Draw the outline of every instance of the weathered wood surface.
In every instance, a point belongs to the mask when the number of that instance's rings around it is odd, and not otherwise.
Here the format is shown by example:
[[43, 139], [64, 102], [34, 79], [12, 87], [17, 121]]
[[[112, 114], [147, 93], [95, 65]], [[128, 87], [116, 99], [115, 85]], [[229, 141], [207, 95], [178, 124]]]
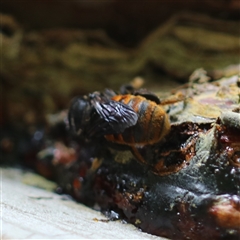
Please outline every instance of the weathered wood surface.
[[[163, 239], [141, 232], [136, 228], [131, 225], [118, 222], [103, 222], [107, 219], [100, 213], [75, 202], [70, 199], [36, 187], [24, 184], [23, 182], [30, 181], [32, 185], [34, 181], [34, 175], [28, 176], [20, 171], [15, 169], [1, 169], [1, 234], [1, 239], [61, 239], [117, 239], [147, 239], [151, 240], [156, 239]], [[52, 187], [52, 183], [47, 183], [48, 186]]]

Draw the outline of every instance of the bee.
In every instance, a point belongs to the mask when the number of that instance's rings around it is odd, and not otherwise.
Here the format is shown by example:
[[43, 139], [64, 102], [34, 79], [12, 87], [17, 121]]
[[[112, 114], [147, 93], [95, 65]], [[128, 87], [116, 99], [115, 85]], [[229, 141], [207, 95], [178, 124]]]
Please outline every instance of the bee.
[[133, 147], [136, 146], [142, 146], [155, 143], [160, 141], [168, 132], [170, 128], [170, 124], [169, 119], [162, 107], [155, 102], [146, 98], [142, 96], [138, 95], [137, 96], [128, 94], [129, 95], [117, 95], [112, 98], [112, 101], [123, 103], [127, 106], [132, 108], [137, 115], [137, 121], [134, 125], [127, 128], [122, 132], [118, 134], [113, 134], [105, 135], [105, 138], [110, 141], [120, 144], [128, 145]]
[[106, 90], [104, 93], [96, 92], [92, 93], [87, 96], [75, 98], [72, 103], [69, 110], [69, 120], [70, 128], [74, 130], [79, 136], [83, 136], [88, 141], [102, 135], [107, 141], [121, 145], [129, 146], [139, 162], [146, 163], [146, 162], [140, 155], [137, 150], [137, 147], [141, 147], [159, 142], [166, 136], [170, 129], [170, 122], [168, 116], [160, 104], [159, 98], [155, 95], [145, 90], [137, 92], [117, 95], [110, 90]]

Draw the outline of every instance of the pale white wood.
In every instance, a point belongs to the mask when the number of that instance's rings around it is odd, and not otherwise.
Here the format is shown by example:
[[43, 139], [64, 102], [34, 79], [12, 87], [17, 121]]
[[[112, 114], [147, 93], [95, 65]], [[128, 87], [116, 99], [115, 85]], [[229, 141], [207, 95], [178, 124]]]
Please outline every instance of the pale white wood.
[[[128, 224], [124, 224], [119, 221], [115, 222], [108, 222], [96, 221], [96, 219], [106, 219], [102, 214], [73, 201], [72, 199], [63, 200], [63, 197], [51, 192], [31, 186], [25, 184], [26, 179], [20, 170], [12, 169], [1, 169], [1, 239], [88, 239], [147, 239], [152, 240], [156, 239], [160, 240], [161, 238], [144, 233], [140, 231], [132, 225]], [[34, 184], [34, 180], [31, 182]]]

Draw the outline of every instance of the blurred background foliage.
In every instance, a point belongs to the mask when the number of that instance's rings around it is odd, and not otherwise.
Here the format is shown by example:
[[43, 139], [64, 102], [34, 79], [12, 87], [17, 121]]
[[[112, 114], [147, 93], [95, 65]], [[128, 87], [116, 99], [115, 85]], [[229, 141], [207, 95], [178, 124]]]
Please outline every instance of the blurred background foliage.
[[98, 90], [102, 90], [107, 87], [116, 90], [123, 84], [130, 82], [138, 76], [145, 80], [145, 87], [155, 91], [164, 91], [174, 88], [187, 81], [190, 74], [197, 68], [205, 68], [212, 79], [216, 79], [233, 74], [239, 71], [239, 58], [240, 54], [239, 37], [239, 17], [240, 4], [238, 0], [198, 0], [178, 1], [174, 0], [164, 1], [123, 1], [119, 0], [99, 1], [86, 1], [24, 0], [20, 1], [8, 0], [2, 0], [1, 7], [1, 67], [0, 73], [1, 83], [1, 111], [0, 116], [1, 126], [12, 125], [34, 125], [43, 123], [45, 114], [55, 112], [68, 107], [70, 99], [76, 95]]

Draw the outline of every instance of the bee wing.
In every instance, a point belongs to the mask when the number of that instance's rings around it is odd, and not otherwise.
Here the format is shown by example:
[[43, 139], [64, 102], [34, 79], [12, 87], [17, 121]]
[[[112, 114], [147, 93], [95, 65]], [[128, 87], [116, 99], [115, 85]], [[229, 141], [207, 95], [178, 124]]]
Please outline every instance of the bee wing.
[[94, 101], [92, 102], [94, 106], [96, 111], [100, 117], [102, 121], [98, 121], [101, 123], [99, 127], [102, 125], [104, 134], [114, 134], [123, 132], [125, 129], [134, 125], [137, 123], [138, 117], [137, 113], [130, 107], [127, 105], [123, 103], [111, 100], [106, 100], [104, 101]]

